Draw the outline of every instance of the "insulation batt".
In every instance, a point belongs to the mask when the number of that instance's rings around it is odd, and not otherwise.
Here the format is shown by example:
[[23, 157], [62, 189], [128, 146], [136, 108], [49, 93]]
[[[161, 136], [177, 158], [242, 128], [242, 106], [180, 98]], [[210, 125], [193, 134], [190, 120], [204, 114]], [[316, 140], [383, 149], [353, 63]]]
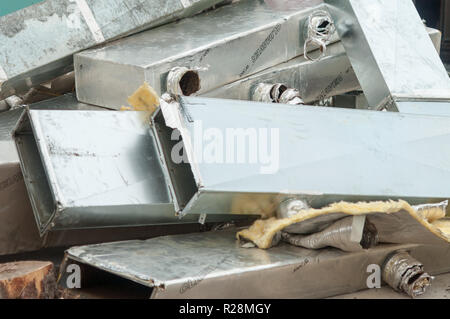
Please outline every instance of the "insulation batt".
[[277, 219], [273, 217], [265, 220], [258, 220], [249, 228], [241, 231], [237, 233], [237, 239], [244, 239], [252, 242], [261, 249], [266, 249], [272, 246], [274, 236], [288, 227], [295, 224], [306, 223], [314, 223], [315, 220], [327, 217], [330, 224], [339, 220], [346, 216], [359, 216], [366, 215], [366, 217], [374, 226], [378, 233], [380, 243], [417, 244], [426, 244], [437, 245], [448, 244], [450, 241], [450, 219], [445, 218], [445, 205], [430, 207], [430, 211], [425, 207], [419, 212], [405, 201], [401, 200], [397, 201], [390, 201], [360, 202], [356, 203], [342, 202], [331, 204], [330, 206], [319, 209], [306, 209], [288, 218]]

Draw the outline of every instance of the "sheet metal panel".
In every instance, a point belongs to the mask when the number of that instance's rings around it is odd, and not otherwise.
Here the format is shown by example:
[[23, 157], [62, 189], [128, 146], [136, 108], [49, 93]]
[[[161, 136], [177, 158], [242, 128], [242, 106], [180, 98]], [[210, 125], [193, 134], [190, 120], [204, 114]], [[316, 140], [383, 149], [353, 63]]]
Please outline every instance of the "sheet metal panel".
[[[303, 56], [297, 57], [287, 62], [269, 68], [224, 86], [202, 94], [203, 97], [225, 98], [230, 99], [251, 100], [251, 97], [256, 87], [259, 83], [282, 83], [289, 87], [298, 89], [304, 102], [310, 103], [348, 92], [362, 90], [358, 79], [348, 58], [344, 47], [341, 42], [328, 45], [326, 56], [316, 63], [308, 60]], [[435, 29], [427, 28], [428, 33], [434, 44], [436, 50], [440, 50], [441, 36], [441, 32]], [[313, 56], [318, 53], [314, 51]]]
[[155, 116], [155, 131], [162, 144], [172, 132], [162, 132], [161, 127], [177, 128], [181, 133], [182, 142], [177, 135], [174, 139], [188, 156], [178, 165], [172, 154], [173, 147], [161, 150], [170, 173], [175, 192], [181, 215], [189, 213], [255, 213], [274, 210], [280, 201], [293, 197], [307, 201], [311, 207], [318, 208], [340, 200], [350, 201], [402, 199], [414, 204], [444, 200], [450, 197], [447, 184], [450, 159], [450, 153], [444, 145], [450, 143], [450, 118], [446, 117], [414, 115], [386, 112], [272, 104], [193, 97], [180, 97], [178, 102], [162, 104], [161, 112]]
[[2, 45], [0, 49], [0, 100], [17, 93], [21, 93], [32, 87], [69, 72], [73, 67], [73, 54], [80, 51], [148, 28], [155, 27], [180, 18], [192, 15], [221, 2], [221, 0], [66, 0], [46, 0], [0, 18], [0, 41]]
[[[367, 289], [368, 266], [372, 264], [382, 265], [388, 255], [399, 250], [408, 250], [416, 258], [423, 262], [427, 271], [433, 274], [443, 273], [449, 271], [450, 249], [446, 246], [396, 245], [382, 245], [359, 253], [345, 253], [339, 250], [327, 248], [318, 250], [310, 250], [283, 244], [267, 250], [241, 248], [235, 237], [235, 230], [220, 231], [174, 236], [166, 236], [143, 241], [130, 241], [69, 248], [61, 270], [59, 283], [64, 286], [68, 275], [67, 266], [76, 263], [89, 266], [129, 280], [145, 286], [153, 288], [152, 299], [175, 298], [233, 298], [256, 298], [322, 298]], [[89, 280], [86, 280], [84, 289], [89, 287]]]
[[201, 88], [197, 93], [202, 94], [220, 86], [237, 80], [272, 66], [289, 60], [303, 53], [303, 45], [305, 37], [305, 26], [308, 16], [317, 8], [324, 8], [321, 0], [295, 2], [294, 7], [281, 9], [261, 1], [243, 0], [200, 15], [138, 34], [101, 47], [76, 54], [74, 60], [76, 76], [77, 98], [83, 102], [117, 109], [127, 104], [127, 99], [145, 80], [160, 94], [166, 92], [166, 82], [169, 71], [176, 66], [197, 70], [201, 81]]
[[371, 108], [378, 109], [386, 108], [395, 111], [397, 101], [407, 100], [424, 101], [443, 100], [448, 102], [450, 98], [450, 80], [444, 66], [426, 33], [423, 23], [411, 0], [376, 0], [372, 1], [358, 0], [326, 0], [327, 6], [336, 25], [336, 29], [346, 49], [347, 54], [369, 102]]
[[[55, 240], [48, 238], [40, 238], [20, 167], [19, 158], [12, 135], [13, 130], [25, 110], [22, 108], [0, 113], [0, 255], [13, 254], [28, 251], [36, 250], [46, 245], [51, 246], [55, 244]], [[38, 103], [32, 104], [29, 108], [38, 109], [102, 109], [97, 107], [79, 103], [73, 95], [66, 95]], [[77, 241], [71, 241], [60, 234], [57, 240], [59, 245], [64, 246]], [[98, 238], [110, 238], [99, 234]], [[90, 237], [85, 235], [84, 237], [78, 237], [78, 242], [82, 238]], [[92, 243], [92, 236], [90, 240], [82, 242]]]
[[[82, 229], [112, 227], [132, 227], [167, 224], [193, 223], [198, 222], [199, 216], [194, 215], [184, 220], [180, 220], [175, 215], [175, 208], [167, 183], [166, 171], [161, 162], [150, 128], [150, 112], [122, 112], [54, 110], [28, 110], [22, 117], [15, 130], [14, 134], [25, 182], [41, 234], [51, 230]], [[208, 222], [221, 221], [241, 218], [217, 216], [208, 218]]]

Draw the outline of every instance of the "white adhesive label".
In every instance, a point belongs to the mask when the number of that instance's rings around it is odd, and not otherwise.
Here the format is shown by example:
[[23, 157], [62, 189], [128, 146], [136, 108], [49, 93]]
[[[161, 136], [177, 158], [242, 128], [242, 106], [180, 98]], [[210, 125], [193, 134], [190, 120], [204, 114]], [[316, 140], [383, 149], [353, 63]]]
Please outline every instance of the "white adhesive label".
[[200, 213], [199, 220], [199, 224], [204, 225], [206, 221], [207, 214], [203, 213], [201, 215]]
[[366, 220], [366, 216], [364, 215], [356, 215], [358, 216], [353, 216], [352, 227], [352, 229], [350, 239], [353, 242], [359, 243], [363, 237], [363, 233]]

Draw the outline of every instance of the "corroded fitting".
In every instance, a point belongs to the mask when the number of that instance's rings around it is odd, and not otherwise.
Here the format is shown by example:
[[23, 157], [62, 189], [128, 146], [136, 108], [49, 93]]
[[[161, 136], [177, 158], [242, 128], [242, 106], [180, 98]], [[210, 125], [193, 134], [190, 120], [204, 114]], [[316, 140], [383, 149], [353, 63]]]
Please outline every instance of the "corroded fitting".
[[297, 105], [304, 104], [301, 98], [298, 90], [292, 88], [288, 88], [285, 84], [281, 83], [270, 84], [266, 83], [261, 83], [257, 85], [254, 91], [252, 98], [253, 101], [269, 103], [292, 104]]
[[259, 84], [258, 84], [254, 91], [252, 98], [253, 101], [269, 103], [278, 103], [278, 100], [281, 95], [287, 88], [286, 86], [280, 83], [273, 84], [261, 83]]
[[423, 264], [413, 258], [406, 252], [399, 252], [386, 259], [382, 272], [383, 280], [392, 287], [395, 291], [403, 292], [414, 298], [423, 294], [424, 294], [434, 278], [425, 272], [424, 269]]
[[300, 93], [297, 89], [287, 88], [281, 95], [279, 99], [279, 103], [283, 104], [298, 105], [303, 105], [305, 104], [303, 100], [300, 95]]
[[167, 92], [172, 93], [170, 94], [189, 96], [199, 91], [201, 87], [200, 84], [200, 78], [198, 72], [194, 70], [183, 67], [174, 67], [169, 73], [167, 79]]
[[[335, 26], [333, 21], [329, 13], [323, 10], [319, 10], [312, 13], [308, 18], [307, 26], [306, 31], [306, 36], [304, 46], [304, 55], [306, 59], [314, 62], [322, 59], [326, 54], [327, 46], [330, 42], [331, 38], [335, 31]], [[320, 50], [320, 55], [316, 58], [311, 57], [308, 53], [310, 48], [315, 48], [313, 47], [318, 46]]]

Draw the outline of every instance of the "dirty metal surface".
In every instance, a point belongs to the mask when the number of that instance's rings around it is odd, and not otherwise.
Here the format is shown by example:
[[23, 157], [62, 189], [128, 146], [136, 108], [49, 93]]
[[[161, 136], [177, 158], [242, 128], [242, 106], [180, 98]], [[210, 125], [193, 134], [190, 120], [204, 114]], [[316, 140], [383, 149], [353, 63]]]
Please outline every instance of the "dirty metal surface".
[[24, 116], [16, 134], [16, 140], [27, 187], [41, 232], [51, 228], [58, 229], [68, 227], [76, 228], [102, 226], [124, 226], [134, 224], [145, 224], [157, 217], [166, 216], [167, 223], [173, 213], [173, 206], [165, 182], [164, 174], [148, 132], [148, 122], [149, 114], [144, 112], [60, 111], [38, 111], [30, 110]]
[[[125, 227], [198, 222], [198, 216], [193, 216], [185, 220], [180, 220], [176, 217], [173, 201], [168, 189], [165, 171], [160, 160], [150, 128], [150, 112], [125, 112], [54, 110], [29, 110], [21, 117], [14, 134], [26, 186], [41, 234], [51, 230], [98, 228], [105, 227]], [[236, 217], [212, 216], [207, 222], [241, 219]]]
[[[178, 103], [162, 103], [161, 112], [154, 117], [157, 125], [179, 129], [183, 141], [176, 140], [188, 156], [182, 160], [190, 165], [175, 163], [169, 150], [163, 149], [165, 164], [191, 173], [179, 174], [176, 169], [170, 171], [172, 182], [180, 186], [174, 188], [182, 216], [191, 213], [225, 213], [248, 214], [274, 211], [280, 202], [293, 197], [304, 200], [313, 208], [319, 208], [340, 200], [346, 201], [403, 199], [412, 204], [440, 201], [450, 197], [445, 176], [449, 170], [450, 152], [441, 146], [450, 141], [450, 119], [445, 117], [413, 115], [397, 113], [304, 106], [296, 106], [194, 97], [181, 97]], [[251, 150], [254, 158], [246, 152], [240, 161], [236, 155], [240, 147]], [[216, 153], [211, 157], [204, 149], [216, 148]], [[204, 139], [206, 131], [214, 133], [213, 138]], [[160, 140], [164, 140], [164, 134], [155, 129]], [[266, 153], [267, 159], [260, 155]], [[161, 113], [166, 121], [161, 120]]]
[[336, 25], [336, 29], [346, 50], [347, 54], [370, 105], [374, 109], [387, 109], [393, 111], [398, 111], [396, 104], [403, 101], [414, 101], [421, 103], [436, 101], [450, 101], [450, 80], [444, 66], [425, 29], [422, 21], [412, 1], [396, 0], [377, 0], [373, 1], [355, 0], [326, 0], [327, 6]]
[[289, 61], [269, 68], [234, 82], [202, 94], [203, 97], [246, 100], [250, 100], [258, 84], [263, 83], [282, 83], [289, 87], [298, 89], [304, 102], [309, 103], [323, 99], [332, 96], [360, 89], [358, 80], [345, 53], [344, 47], [338, 42], [327, 47], [327, 56], [323, 58], [318, 62], [313, 62], [308, 60], [303, 56], [297, 57]]
[[[361, 89], [358, 79], [346, 54], [345, 49], [341, 42], [328, 45], [326, 56], [316, 63], [308, 60], [303, 56], [297, 57], [289, 61], [269, 68], [201, 95], [205, 97], [250, 100], [256, 86], [260, 83], [282, 83], [289, 87], [295, 88], [299, 90], [302, 100], [307, 103], [318, 101], [334, 96]], [[427, 28], [428, 33], [435, 46], [436, 50], [440, 50], [441, 34], [439, 30]], [[317, 50], [309, 55], [318, 55]]]
[[[180, 222], [180, 224], [170, 225], [153, 225], [138, 227], [134, 226], [126, 227], [89, 228], [54, 231], [48, 232], [41, 238], [36, 222], [21, 170], [19, 156], [16, 150], [16, 146], [12, 137], [12, 132], [25, 108], [0, 113], [0, 255], [8, 255], [37, 250], [46, 247], [67, 247], [75, 245], [124, 240], [148, 238], [156, 236], [201, 231], [213, 225], [215, 218], [208, 217], [205, 225], [200, 225], [196, 219], [192, 218], [191, 223]], [[39, 103], [31, 104], [29, 109], [90, 110], [107, 110], [78, 102], [72, 93]], [[10, 260], [27, 260], [26, 256], [13, 255]]]
[[409, 250], [414, 257], [423, 260], [426, 270], [434, 274], [442, 273], [449, 270], [450, 250], [448, 246], [396, 245], [382, 245], [365, 251], [354, 253], [345, 253], [336, 249], [309, 250], [284, 244], [266, 250], [241, 248], [235, 237], [235, 229], [224, 231], [217, 231], [200, 234], [193, 234], [161, 237], [143, 241], [132, 241], [76, 247], [71, 248], [67, 251], [60, 283], [64, 283], [65, 267], [75, 262], [81, 265], [86, 265], [131, 281], [153, 288], [152, 298], [322, 298], [365, 289], [368, 275], [367, 266], [371, 264], [381, 264], [390, 253], [403, 249]]
[[145, 80], [160, 94], [166, 92], [167, 87], [166, 82], [168, 73], [175, 67], [184, 67], [198, 71], [201, 82], [198, 94], [202, 94], [216, 88], [288, 60], [303, 54], [304, 33], [306, 20], [318, 5], [323, 6], [322, 0], [295, 2], [291, 8], [274, 6], [264, 1], [243, 0], [227, 6], [132, 36], [101, 47], [75, 54], [74, 63], [76, 75], [77, 97], [83, 102], [117, 109], [126, 104], [127, 99]]
[[71, 1], [47, 0], [7, 15], [0, 18], [0, 42], [2, 46], [0, 50], [0, 100], [16, 93], [22, 93], [29, 88], [50, 80], [73, 69], [73, 54], [99, 44], [200, 12], [222, 1], [220, 0], [129, 0], [125, 2], [117, 0], [77, 0]]
[[[331, 297], [330, 299], [410, 299], [410, 297], [403, 293], [398, 293], [388, 286], [383, 286], [378, 289], [369, 289], [363, 290], [359, 292]], [[440, 275], [436, 276], [432, 283], [431, 287], [428, 288], [426, 293], [422, 295], [414, 298], [417, 299], [450, 299], [450, 273]]]
[[[47, 241], [39, 236], [35, 220], [28, 196], [20, 166], [19, 159], [14, 141], [12, 137], [12, 132], [22, 114], [25, 110], [23, 107], [15, 110], [0, 113], [0, 255], [19, 253], [19, 252], [36, 250], [42, 247], [45, 243], [50, 246], [55, 243], [55, 240], [51, 239]], [[32, 104], [29, 108], [36, 109], [102, 109], [100, 108], [79, 103], [73, 95], [65, 95], [40, 103]], [[60, 233], [56, 242], [59, 245], [72, 244], [74, 238], [70, 241]], [[92, 242], [92, 236], [86, 236], [77, 238], [91, 238], [85, 243]]]

